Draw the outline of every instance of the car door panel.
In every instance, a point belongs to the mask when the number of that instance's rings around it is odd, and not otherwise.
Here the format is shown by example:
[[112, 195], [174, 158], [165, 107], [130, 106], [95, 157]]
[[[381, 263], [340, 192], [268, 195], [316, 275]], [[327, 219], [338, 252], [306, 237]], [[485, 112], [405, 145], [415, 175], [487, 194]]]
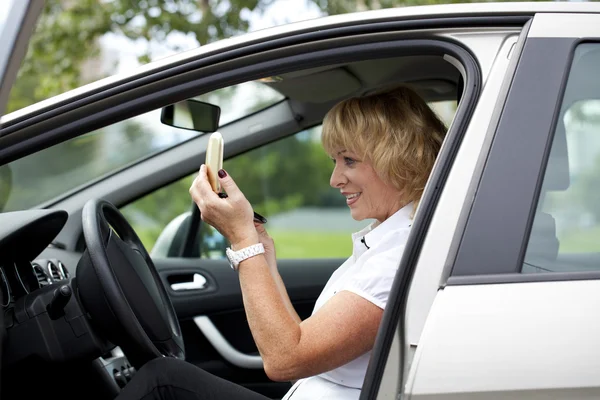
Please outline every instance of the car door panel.
[[[176, 310], [180, 319], [188, 319], [196, 316], [222, 312], [243, 308], [241, 293], [237, 273], [233, 271], [226, 260], [193, 259], [175, 258], [166, 258], [154, 260], [157, 269], [164, 279]], [[305, 260], [278, 260], [278, 269], [293, 302], [314, 302], [331, 274], [344, 261], [337, 259], [309, 259]], [[179, 283], [184, 279], [191, 280], [194, 274], [198, 274], [206, 278], [206, 283], [202, 289], [178, 290], [173, 290], [173, 285]]]
[[600, 394], [600, 380], [595, 372], [600, 369], [600, 348], [596, 345], [600, 332], [600, 319], [589, 317], [597, 314], [600, 281], [539, 282], [502, 284], [450, 286], [441, 291], [435, 301], [424, 329], [415, 356], [415, 366], [407, 380], [412, 399], [579, 399], [599, 398]]
[[[596, 255], [563, 248], [560, 239], [564, 232], [564, 221], [576, 222], [578, 229], [585, 226], [582, 196], [569, 197], [563, 208], [553, 195], [565, 193], [582, 176], [583, 167], [596, 154], [589, 136], [572, 141], [586, 132], [585, 127], [572, 130], [570, 139], [565, 137], [566, 109], [583, 100], [600, 101], [600, 86], [595, 78], [600, 64], [599, 15], [538, 14], [533, 19], [481, 177], [477, 183], [473, 206], [468, 208], [465, 232], [456, 237], [456, 257], [445, 255], [450, 277], [439, 281], [436, 294], [420, 336], [412, 336], [410, 344], [415, 350], [413, 362], [403, 364], [408, 372], [404, 389], [406, 397], [425, 399], [505, 399], [517, 397], [523, 399], [580, 399], [597, 398], [600, 393], [600, 377], [592, 372], [598, 369], [599, 355], [597, 343], [600, 322], [596, 317], [595, 306], [600, 303], [600, 273], [592, 261]], [[420, 294], [410, 289], [414, 301], [418, 301]], [[548, 261], [544, 264], [531, 263], [535, 259]], [[416, 268], [427, 269], [420, 261]]]
[[0, 49], [0, 118], [5, 110], [11, 88], [27, 49], [28, 42], [44, 4], [44, 0], [13, 0], [9, 1], [5, 0], [8, 4], [3, 4], [4, 10], [0, 16], [0, 33], [2, 38], [3, 44]]
[[[243, 301], [237, 274], [224, 259], [160, 258], [154, 260], [157, 269], [164, 280], [179, 318], [186, 349], [186, 360], [220, 377], [240, 384], [265, 395], [276, 398], [283, 395], [292, 384], [271, 381], [264, 372], [262, 362], [250, 331], [243, 306]], [[278, 260], [278, 269], [293, 304], [300, 317], [304, 319], [310, 316], [317, 298], [334, 270], [342, 264], [344, 260], [330, 259]], [[192, 287], [203, 283], [201, 289]]]

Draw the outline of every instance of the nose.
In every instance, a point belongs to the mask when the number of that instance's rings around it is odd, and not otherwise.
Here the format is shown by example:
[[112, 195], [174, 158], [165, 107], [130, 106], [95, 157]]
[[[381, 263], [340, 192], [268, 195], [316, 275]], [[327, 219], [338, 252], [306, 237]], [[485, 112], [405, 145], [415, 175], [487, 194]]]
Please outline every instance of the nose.
[[335, 164], [335, 165], [330, 178], [330, 185], [334, 188], [339, 188], [344, 186], [347, 182], [347, 180], [343, 173], [339, 164]]

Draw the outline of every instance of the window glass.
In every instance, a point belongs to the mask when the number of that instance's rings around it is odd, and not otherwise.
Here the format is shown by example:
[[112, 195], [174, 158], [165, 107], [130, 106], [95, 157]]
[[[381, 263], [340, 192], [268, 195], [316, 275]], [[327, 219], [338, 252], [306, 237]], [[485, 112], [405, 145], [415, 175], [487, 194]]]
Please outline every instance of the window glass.
[[346, 257], [353, 251], [349, 234], [364, 227], [368, 222], [356, 222], [351, 217], [344, 198], [337, 189], [332, 188], [328, 183], [333, 166], [330, 159], [323, 149], [320, 141], [321, 125], [259, 148], [225, 162], [224, 167], [234, 178], [256, 211], [268, 218], [267, 230], [274, 239], [278, 258], [297, 258]]
[[[160, 123], [160, 109], [109, 126], [72, 139], [22, 158], [0, 168], [0, 183], [4, 201], [0, 201], [0, 211], [11, 211], [37, 207], [80, 187], [89, 184], [107, 174], [113, 173], [133, 163], [180, 144], [203, 132], [175, 128]], [[221, 107], [220, 125], [223, 125], [279, 102], [284, 96], [260, 82], [246, 82], [242, 84], [217, 90], [196, 98]]]
[[[347, 258], [352, 252], [351, 233], [360, 230], [372, 221], [356, 221], [352, 219], [344, 197], [328, 183], [334, 165], [321, 146], [321, 126], [319, 125], [224, 161], [224, 167], [235, 180], [256, 211], [268, 219], [266, 227], [275, 242], [278, 259], [319, 258]], [[173, 250], [180, 248], [191, 215], [190, 211], [191, 201], [188, 190], [195, 176], [195, 173], [154, 192], [122, 208], [123, 212], [134, 228], [153, 257], [173, 257], [179, 254]], [[195, 253], [189, 256], [218, 259], [225, 258], [225, 250], [228, 244], [218, 232], [206, 224], [201, 224]], [[456, 109], [456, 101], [431, 103], [432, 107], [449, 126]]]
[[[351, 217], [344, 199], [337, 190], [329, 186], [329, 178], [332, 168], [332, 162], [322, 148], [320, 141], [321, 125], [253, 150], [225, 161], [223, 166], [235, 180], [256, 211], [268, 219], [266, 228], [275, 241], [278, 258], [309, 258], [348, 257], [352, 249], [350, 234], [363, 227], [371, 221], [354, 221]], [[177, 234], [190, 215], [190, 199], [188, 190], [196, 174], [195, 173], [121, 208], [124, 214], [154, 257], [170, 257], [169, 249]], [[198, 255], [208, 258], [224, 258], [227, 244], [218, 232], [206, 224], [201, 224]]]
[[526, 273], [600, 270], [600, 83], [597, 78], [597, 72], [600, 68], [600, 44], [584, 44], [577, 48], [565, 93], [551, 149], [522, 271]]

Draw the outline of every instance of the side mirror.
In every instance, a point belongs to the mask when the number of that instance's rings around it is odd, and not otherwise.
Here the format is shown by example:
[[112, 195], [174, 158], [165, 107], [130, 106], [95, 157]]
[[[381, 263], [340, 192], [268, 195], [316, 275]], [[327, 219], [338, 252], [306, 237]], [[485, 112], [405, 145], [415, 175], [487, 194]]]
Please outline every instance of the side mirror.
[[[162, 258], [179, 257], [179, 254], [185, 240], [185, 236], [188, 232], [192, 217], [192, 213], [188, 211], [174, 218], [163, 230], [156, 241], [150, 253], [151, 258]], [[227, 244], [226, 240], [221, 234], [208, 224], [200, 223], [199, 234], [196, 238], [197, 242], [193, 247], [194, 249], [192, 253], [187, 255], [187, 257], [200, 257], [214, 259], [224, 259], [226, 256], [226, 250]]]
[[213, 104], [203, 102], [193, 99], [187, 99], [187, 100], [169, 105], [163, 108], [161, 114], [161, 123], [174, 127], [206, 133], [211, 133], [218, 130], [221, 110], [220, 107]]

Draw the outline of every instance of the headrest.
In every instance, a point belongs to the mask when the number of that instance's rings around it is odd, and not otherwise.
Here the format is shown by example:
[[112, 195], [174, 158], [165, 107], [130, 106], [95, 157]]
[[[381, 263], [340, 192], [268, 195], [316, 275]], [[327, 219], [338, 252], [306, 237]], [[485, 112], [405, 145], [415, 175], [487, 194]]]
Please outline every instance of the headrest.
[[551, 191], [559, 191], [566, 190], [570, 184], [570, 176], [566, 133], [563, 119], [562, 118], [558, 121], [555, 133], [542, 187], [542, 192]]
[[564, 118], [567, 111], [578, 101], [594, 99], [600, 99], [600, 80], [596, 78], [600, 61], [600, 50], [597, 44], [580, 44], [575, 52], [557, 124], [542, 190], [544, 191], [565, 190], [570, 186], [568, 151]]

